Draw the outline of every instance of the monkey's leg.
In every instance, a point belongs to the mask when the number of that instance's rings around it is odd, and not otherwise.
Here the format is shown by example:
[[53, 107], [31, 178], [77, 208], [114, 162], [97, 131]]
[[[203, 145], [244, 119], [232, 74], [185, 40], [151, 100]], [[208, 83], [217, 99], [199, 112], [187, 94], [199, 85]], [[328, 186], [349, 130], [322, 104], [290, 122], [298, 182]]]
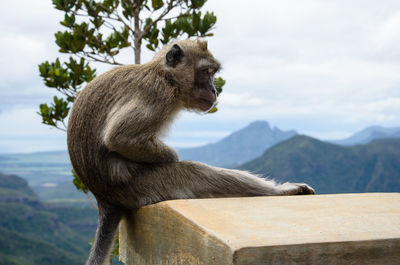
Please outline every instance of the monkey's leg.
[[110, 206], [98, 201], [98, 225], [96, 231], [95, 239], [90, 251], [90, 253], [86, 265], [98, 265], [109, 264], [105, 263], [110, 257], [111, 247], [112, 247], [116, 231], [118, 227], [119, 222], [122, 216], [122, 212], [120, 209]]
[[[306, 184], [300, 183], [291, 183], [277, 184], [272, 180], [266, 180], [259, 177], [246, 171], [237, 170], [214, 167], [203, 163], [188, 161], [184, 161], [176, 164], [182, 173], [177, 175], [181, 177], [180, 182], [190, 181], [187, 184], [195, 183], [199, 185], [195, 189], [203, 187], [207, 187], [211, 193], [217, 197], [236, 196], [290, 195], [307, 194], [315, 194], [314, 190]], [[202, 191], [200, 190], [200, 196]]]
[[203, 163], [187, 161], [154, 165], [149, 165], [147, 169], [142, 171], [138, 174], [130, 179], [130, 183], [126, 183], [119, 187], [121, 196], [119, 201], [124, 207], [131, 208], [135, 208], [165, 200], [177, 199], [200, 198], [225, 197], [255, 196], [280, 195], [315, 194], [314, 190], [306, 184], [287, 183], [281, 184], [276, 184], [275, 182], [262, 179], [245, 171], [226, 169], [209, 166]]

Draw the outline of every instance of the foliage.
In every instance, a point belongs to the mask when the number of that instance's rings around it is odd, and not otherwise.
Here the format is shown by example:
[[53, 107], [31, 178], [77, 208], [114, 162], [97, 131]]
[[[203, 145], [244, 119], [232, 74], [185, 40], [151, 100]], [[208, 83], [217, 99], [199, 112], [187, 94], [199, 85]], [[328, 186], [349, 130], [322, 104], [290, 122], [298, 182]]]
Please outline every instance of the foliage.
[[[216, 17], [213, 12], [202, 13], [200, 10], [208, 0], [105, 0], [101, 1], [87, 0], [52, 0], [54, 7], [64, 13], [64, 18], [60, 23], [66, 30], [55, 32], [55, 41], [61, 53], [72, 55], [64, 63], [58, 58], [53, 62], [45, 61], [39, 65], [39, 71], [45, 85], [60, 92], [64, 97], [60, 98], [55, 96], [50, 104], [41, 104], [38, 113], [42, 118], [42, 123], [65, 131], [67, 118], [72, 103], [83, 86], [94, 78], [96, 74], [96, 70], [88, 65], [92, 62], [98, 62], [113, 65], [122, 65], [117, 57], [123, 49], [131, 49], [134, 53], [135, 63], [140, 63], [140, 58], [142, 43], [146, 43], [145, 48], [154, 51], [161, 45], [169, 44], [172, 40], [182, 37], [206, 37], [213, 36], [212, 30], [216, 23]], [[220, 78], [216, 82], [221, 90], [224, 81]]]
[[[214, 77], [214, 82], [217, 94], [217, 96], [219, 96], [223, 89], [222, 89], [226, 82], [223, 78], [219, 77], [215, 78]], [[215, 106], [208, 111], [210, 113], [215, 113], [218, 109], [215, 104]]]
[[282, 142], [270, 148], [260, 157], [242, 165], [240, 169], [247, 170], [265, 175], [273, 178], [282, 183], [287, 182], [307, 183], [315, 189], [317, 193], [323, 193], [392, 192], [400, 192], [400, 139], [389, 139], [377, 140], [365, 145], [357, 145], [349, 147], [345, 147], [324, 142], [306, 136], [298, 135], [284, 142]]
[[72, 174], [74, 178], [73, 181], [73, 183], [78, 190], [83, 192], [83, 193], [87, 194], [89, 191], [82, 182], [74, 170], [72, 170]]
[[[84, 228], [91, 224], [91, 234], [95, 231], [96, 217], [95, 210], [85, 209], [87, 210], [70, 208], [65, 217], [61, 218], [52, 210], [46, 205], [41, 202], [23, 179], [13, 175], [0, 174], [0, 264], [61, 264], [82, 264], [86, 257], [89, 246], [88, 242], [90, 241], [89, 231], [78, 228], [79, 223]], [[74, 220], [70, 216], [74, 214]], [[77, 212], [82, 214], [76, 216]]]

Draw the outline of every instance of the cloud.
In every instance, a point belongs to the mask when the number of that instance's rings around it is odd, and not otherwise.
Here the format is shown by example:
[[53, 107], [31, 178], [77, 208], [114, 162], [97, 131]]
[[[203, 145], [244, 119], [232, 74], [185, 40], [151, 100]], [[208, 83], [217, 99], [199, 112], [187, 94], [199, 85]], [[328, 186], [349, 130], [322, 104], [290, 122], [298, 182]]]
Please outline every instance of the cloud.
[[[219, 101], [219, 111], [211, 115], [198, 115], [189, 112], [181, 115], [167, 140], [177, 146], [214, 142], [228, 133], [240, 128], [257, 119], [264, 119], [283, 129], [296, 129], [300, 132], [323, 138], [346, 136], [369, 125], [400, 126], [400, 74], [400, 0], [367, 1], [361, 0], [348, 1], [342, 0], [328, 1], [318, 0], [291, 1], [254, 0], [249, 2], [221, 0], [206, 2], [205, 10], [214, 11], [218, 19], [214, 37], [209, 39], [209, 48], [224, 66], [221, 74], [227, 81]], [[56, 135], [61, 144], [65, 139], [54, 130], [49, 130], [35, 117], [38, 104], [50, 101], [55, 92], [44, 86], [38, 74], [37, 65], [46, 60], [52, 60], [59, 55], [52, 35], [62, 28], [58, 22], [64, 15], [52, 7], [51, 0], [30, 1], [26, 0], [19, 1], [5, 0], [2, 6], [3, 15], [0, 19], [0, 74], [2, 81], [0, 85], [0, 120], [10, 128], [8, 134], [0, 133], [0, 144], [14, 134], [24, 141], [33, 137], [44, 146], [45, 142], [39, 137]], [[127, 63], [132, 61], [132, 54], [123, 53], [121, 57]], [[149, 60], [153, 55], [144, 50], [144, 61]], [[107, 70], [108, 66], [100, 66], [97, 73]]]
[[0, 109], [6, 111], [20, 105], [33, 107], [50, 99], [54, 92], [44, 86], [38, 72], [38, 64], [46, 60], [53, 59], [57, 56], [58, 49], [57, 49], [53, 39], [53, 35], [56, 29], [60, 27], [57, 21], [63, 16], [52, 7], [51, 2], [45, 0], [33, 1], [23, 0], [18, 2], [9, 0], [2, 1], [2, 15], [0, 18], [0, 29], [2, 33], [0, 36], [0, 76], [2, 81], [0, 85]]
[[391, 15], [380, 23], [376, 31], [375, 37], [373, 38], [372, 43], [375, 45], [373, 50], [378, 56], [382, 57], [387, 60], [391, 60], [394, 58], [399, 61], [400, 57], [400, 48], [398, 44], [400, 41], [400, 11], [398, 11]]
[[41, 120], [40, 116], [36, 114], [36, 109], [19, 106], [19, 108], [14, 108], [0, 113], [0, 124], [2, 124], [2, 130], [0, 130], [0, 153], [21, 153], [52, 150], [66, 150], [66, 134], [55, 129], [51, 129], [47, 126], [41, 124]]

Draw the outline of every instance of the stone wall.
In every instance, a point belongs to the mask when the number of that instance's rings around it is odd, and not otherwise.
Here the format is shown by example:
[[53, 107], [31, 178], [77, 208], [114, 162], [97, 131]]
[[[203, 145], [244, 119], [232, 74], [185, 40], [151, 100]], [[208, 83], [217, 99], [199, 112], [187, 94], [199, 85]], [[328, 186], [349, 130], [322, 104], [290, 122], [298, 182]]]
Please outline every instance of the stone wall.
[[235, 198], [167, 201], [142, 208], [120, 223], [120, 258], [127, 265], [223, 265], [294, 264], [358, 264], [400, 264], [400, 193], [376, 193], [374, 194], [347, 194], [302, 196]]

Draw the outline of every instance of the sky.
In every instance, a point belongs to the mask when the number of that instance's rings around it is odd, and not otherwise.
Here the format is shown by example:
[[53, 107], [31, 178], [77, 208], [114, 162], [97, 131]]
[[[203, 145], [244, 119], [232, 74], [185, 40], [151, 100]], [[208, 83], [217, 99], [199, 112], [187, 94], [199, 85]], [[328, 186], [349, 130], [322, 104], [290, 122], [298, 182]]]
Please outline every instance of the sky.
[[[251, 1], [209, 0], [203, 10], [213, 11], [218, 18], [213, 37], [208, 39], [209, 49], [224, 67], [220, 74], [227, 82], [219, 99], [219, 112], [212, 114], [182, 113], [172, 127], [166, 142], [175, 147], [197, 146], [216, 141], [256, 120], [266, 120], [272, 125], [284, 130], [294, 129], [301, 133], [324, 140], [344, 138], [368, 126], [400, 127], [400, 0], [301, 0], [255, 0]], [[63, 29], [59, 22], [63, 17], [63, 13], [53, 8], [50, 0], [2, 0], [0, 22], [0, 153], [23, 153], [66, 149], [66, 134], [41, 123], [41, 119], [37, 113], [39, 104], [50, 102], [56, 92], [43, 84], [38, 72], [38, 65], [46, 60], [53, 61], [60, 55], [54, 40], [54, 32]], [[133, 63], [133, 54], [122, 53], [124, 63]], [[154, 54], [144, 51], [142, 61], [149, 61]], [[98, 73], [108, 70], [110, 66], [98, 66]]]

